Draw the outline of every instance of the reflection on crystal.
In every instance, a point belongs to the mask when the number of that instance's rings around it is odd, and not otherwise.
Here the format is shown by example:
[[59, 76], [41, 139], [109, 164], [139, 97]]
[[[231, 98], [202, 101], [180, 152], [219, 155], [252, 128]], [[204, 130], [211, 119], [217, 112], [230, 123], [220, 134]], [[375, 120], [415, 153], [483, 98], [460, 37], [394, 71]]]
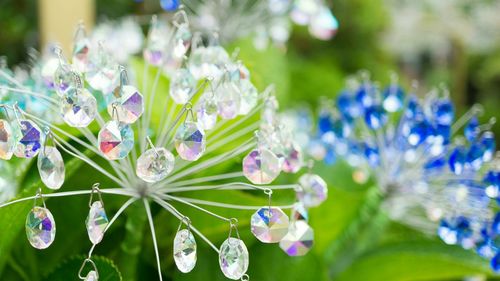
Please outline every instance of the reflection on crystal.
[[271, 207], [271, 212], [269, 212], [269, 207], [262, 207], [253, 214], [251, 218], [251, 231], [257, 239], [264, 243], [276, 243], [280, 241], [288, 232], [289, 223], [289, 219], [287, 215], [279, 208], [275, 207]]
[[178, 59], [182, 59], [183, 57], [187, 52], [191, 43], [191, 39], [192, 35], [187, 24], [183, 24], [178, 27], [178, 28], [175, 34], [174, 40], [174, 44], [172, 52], [173, 56]]
[[153, 148], [146, 151], [138, 158], [137, 162], [136, 173], [138, 177], [147, 182], [151, 182], [152, 183], [160, 181], [166, 177], [167, 175], [171, 173], [174, 167], [175, 158], [171, 152], [164, 148]]
[[181, 158], [185, 160], [191, 161], [195, 161], [199, 159], [203, 154], [205, 150], [206, 146], [206, 142], [205, 135], [204, 131], [199, 127], [197, 123], [190, 121], [188, 121], [181, 125], [180, 125], [175, 136], [175, 146], [178, 153]]
[[197, 82], [189, 70], [183, 68], [176, 71], [171, 79], [170, 90], [170, 95], [174, 101], [178, 104], [183, 104], [187, 103], [193, 94], [196, 86]]
[[149, 32], [147, 40], [146, 45], [143, 52], [144, 59], [150, 64], [155, 66], [159, 66], [163, 63], [164, 59], [165, 52], [168, 42], [168, 36], [167, 36], [170, 32], [166, 24], [153, 18]]
[[189, 68], [191, 72], [196, 79], [201, 79], [211, 77], [215, 80], [219, 79], [223, 73], [225, 64], [230, 63], [230, 59], [225, 49], [220, 46], [210, 46], [206, 47], [200, 47], [193, 49], [189, 58]]
[[56, 147], [48, 146], [44, 146], [40, 151], [37, 164], [40, 175], [42, 181], [48, 188], [53, 189], [59, 189], [64, 182], [65, 178], [65, 168], [63, 159], [60, 153]]
[[126, 124], [115, 121], [110, 121], [103, 126], [100, 131], [98, 135], [98, 139], [99, 149], [108, 160], [114, 160], [121, 159], [125, 158], [128, 154], [133, 148], [134, 144], [134, 133], [130, 126]]
[[313, 174], [303, 174], [299, 179], [299, 184], [301, 188], [297, 193], [297, 198], [307, 207], [314, 207], [320, 205], [327, 198], [328, 190], [326, 182], [322, 178], [317, 175]]
[[83, 88], [84, 89], [73, 89], [71, 90], [61, 98], [61, 114], [64, 120], [69, 126], [76, 127], [86, 127], [93, 121], [97, 114], [97, 102], [95, 98], [88, 90]]
[[277, 156], [269, 150], [264, 148], [260, 148], [252, 151], [244, 158], [243, 163], [243, 172], [246, 178], [250, 180], [253, 184], [269, 184], [280, 174], [281, 170], [281, 162]]
[[57, 69], [54, 74], [54, 82], [57, 93], [61, 96], [63, 95], [71, 89], [82, 87], [78, 84], [84, 79], [70, 67], [71, 66], [63, 62], [62, 61]]
[[86, 74], [86, 78], [89, 84], [92, 88], [100, 91], [105, 94], [107, 94], [114, 90], [117, 85], [118, 81], [119, 74], [118, 70], [118, 66], [114, 60], [112, 59], [111, 55], [104, 51], [102, 46], [99, 46], [98, 51], [90, 58], [90, 62], [88, 66], [88, 70]]
[[187, 273], [193, 270], [196, 264], [197, 258], [197, 245], [194, 237], [191, 232], [187, 229], [178, 231], [174, 239], [174, 260], [178, 269], [183, 273]]
[[321, 7], [317, 15], [311, 18], [309, 29], [310, 33], [317, 38], [323, 40], [328, 40], [332, 38], [336, 33], [338, 29], [339, 25], [337, 20], [332, 13], [327, 7]]
[[236, 117], [239, 113], [241, 108], [240, 109], [241, 101], [241, 95], [239, 90], [234, 82], [227, 82], [220, 85], [217, 90], [217, 96], [218, 112], [221, 118], [226, 119], [232, 119]]
[[242, 240], [230, 237], [224, 241], [224, 242], [221, 246], [219, 256], [219, 263], [222, 271], [225, 276], [230, 279], [235, 280], [239, 279], [247, 272], [249, 264], [249, 254], [247, 248]]
[[303, 165], [302, 155], [301, 151], [299, 147], [293, 144], [292, 144], [287, 147], [285, 147], [284, 152], [285, 153], [284, 158], [283, 167], [283, 171], [287, 173], [295, 173], [299, 171]]
[[13, 129], [10, 125], [6, 120], [0, 119], [0, 159], [9, 160], [12, 158], [16, 144], [15, 136], [13, 133]]
[[309, 218], [308, 212], [303, 203], [299, 202], [296, 202], [293, 207], [291, 213], [291, 221], [295, 221], [302, 220], [308, 222]]
[[[107, 109], [109, 114], [121, 122], [128, 124], [131, 124], [137, 121], [144, 111], [144, 107], [143, 96], [135, 87], [127, 85], [119, 86], [113, 91], [113, 94], [108, 96], [108, 104]], [[114, 116], [114, 112], [115, 108], [117, 116]]]
[[101, 201], [96, 201], [92, 203], [88, 216], [86, 220], [86, 225], [88, 236], [90, 240], [93, 244], [97, 244], [101, 242], [103, 238], [105, 229], [108, 225], [109, 221], [104, 208]]
[[241, 100], [239, 110], [239, 115], [245, 115], [249, 113], [257, 104], [258, 100], [258, 92], [254, 85], [248, 80], [241, 80], [240, 83]]
[[34, 248], [41, 249], [45, 249], [49, 247], [53, 242], [55, 238], [56, 232], [56, 227], [54, 219], [52, 215], [48, 209], [41, 207], [35, 206], [29, 213], [26, 220], [26, 225], [25, 225], [27, 237], [30, 243]]
[[35, 157], [38, 153], [41, 146], [41, 131], [37, 125], [31, 121], [27, 120], [20, 120], [21, 133], [21, 137], [17, 143], [16, 149], [14, 154], [20, 158], [30, 158]]
[[217, 118], [218, 108], [213, 96], [214, 94], [211, 92], [206, 92], [200, 99], [196, 105], [195, 109], [197, 116], [197, 122], [200, 127], [205, 130], [209, 130], [214, 128], [217, 122]]
[[89, 39], [85, 37], [85, 33], [83, 29], [79, 29], [75, 37], [73, 49], [72, 63], [76, 70], [81, 73], [86, 73], [89, 62], [89, 48], [90, 44]]
[[314, 231], [306, 222], [302, 220], [298, 220], [290, 223], [289, 231], [287, 235], [281, 240], [280, 244], [280, 248], [284, 251], [290, 256], [303, 256], [308, 253], [311, 249], [314, 243]]

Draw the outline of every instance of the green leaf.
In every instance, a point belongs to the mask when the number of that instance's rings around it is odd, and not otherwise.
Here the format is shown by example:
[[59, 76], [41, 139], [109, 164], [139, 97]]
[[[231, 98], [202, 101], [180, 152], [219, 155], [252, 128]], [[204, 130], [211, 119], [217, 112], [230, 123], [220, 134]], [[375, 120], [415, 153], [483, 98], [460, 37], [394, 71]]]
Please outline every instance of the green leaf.
[[373, 281], [439, 280], [460, 279], [468, 276], [481, 275], [490, 275], [491, 273], [487, 262], [478, 256], [475, 252], [465, 250], [460, 247], [446, 245], [442, 242], [430, 241], [415, 241], [413, 242], [404, 242], [383, 246], [367, 253], [354, 262], [350, 267], [339, 276], [335, 280], [344, 281], [356, 280]]
[[[71, 258], [63, 263], [54, 271], [45, 278], [44, 277], [43, 281], [57, 281], [78, 280], [78, 273], [82, 264], [85, 259], [85, 256], [77, 256]], [[121, 281], [122, 279], [120, 272], [112, 261], [106, 258], [102, 257], [94, 256], [92, 259], [96, 266], [99, 274], [99, 281]], [[82, 273], [84, 277], [90, 270], [94, 270], [88, 262]]]

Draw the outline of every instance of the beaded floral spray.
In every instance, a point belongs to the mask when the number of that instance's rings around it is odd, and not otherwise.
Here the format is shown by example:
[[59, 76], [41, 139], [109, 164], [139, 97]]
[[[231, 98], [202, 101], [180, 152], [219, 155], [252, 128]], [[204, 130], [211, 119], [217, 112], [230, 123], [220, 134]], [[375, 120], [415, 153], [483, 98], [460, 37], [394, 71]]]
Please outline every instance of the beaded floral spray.
[[[196, 266], [197, 244], [195, 236], [199, 237], [218, 253], [221, 270], [228, 279], [248, 280], [249, 252], [239, 236], [236, 218], [224, 217], [206, 209], [202, 205], [256, 211], [251, 218], [251, 231], [262, 243], [277, 243], [290, 256], [305, 255], [313, 245], [313, 231], [307, 222], [306, 208], [316, 206], [326, 199], [327, 187], [320, 177], [309, 172], [301, 176], [298, 184], [272, 185], [281, 172], [296, 173], [303, 167], [302, 155], [295, 147], [290, 134], [277, 117], [277, 104], [270, 87], [260, 94], [250, 81], [249, 72], [241, 62], [235, 60], [213, 39], [205, 46], [199, 36], [192, 36], [184, 11], [175, 14], [172, 25], [153, 19], [143, 54], [146, 62], [144, 74], [149, 67], [157, 67], [157, 73], [150, 88], [145, 75], [141, 91], [128, 80], [126, 69], [118, 65], [103, 43], [91, 45], [81, 25], [76, 33], [71, 63], [64, 58], [60, 48], [43, 60], [40, 66], [32, 70], [31, 80], [38, 83], [21, 83], [5, 69], [0, 70], [2, 78], [0, 88], [8, 92], [1, 105], [4, 115], [0, 122], [0, 157], [7, 160], [14, 156], [31, 159], [38, 157], [38, 168], [41, 179], [48, 189], [59, 190], [65, 181], [65, 165], [60, 151], [85, 162], [116, 184], [117, 188], [101, 188], [97, 182], [91, 189], [43, 194], [41, 187], [36, 195], [1, 204], [0, 208], [22, 201], [35, 200], [35, 205], [26, 218], [26, 231], [29, 242], [37, 249], [45, 249], [52, 244], [56, 236], [56, 221], [44, 202], [47, 198], [85, 195], [90, 195], [90, 209], [86, 223], [89, 238], [93, 245], [78, 274], [81, 280], [98, 280], [98, 270], [92, 260], [92, 253], [107, 231], [126, 208], [136, 201], [142, 201], [148, 219], [155, 251], [159, 277], [161, 281], [160, 258], [150, 205], [153, 201], [181, 221], [174, 242], [174, 261], [181, 272], [188, 273]], [[178, 196], [183, 193], [204, 190], [258, 190], [268, 196], [269, 204], [264, 207], [222, 203]], [[229, 237], [218, 248], [195, 227], [198, 218], [189, 218], [176, 209], [172, 203], [183, 204], [224, 221], [228, 224]], [[242, 171], [199, 177], [197, 172], [206, 171], [237, 157], [243, 157]], [[272, 191], [284, 189], [296, 190], [297, 202], [288, 206], [272, 206]], [[110, 220], [107, 215], [101, 194], [130, 197]], [[36, 98], [38, 102], [45, 105], [51, 119], [41, 117], [14, 98]], [[158, 80], [165, 69], [170, 75], [170, 93], [163, 95], [157, 92]], [[156, 104], [162, 104], [158, 127], [153, 127], [153, 111]], [[106, 161], [95, 161], [89, 156], [90, 152]], [[292, 209], [291, 219], [282, 211], [286, 208]], [[97, 137], [89, 127], [98, 124]], [[81, 137], [74, 136], [69, 129], [80, 132]], [[82, 272], [89, 264], [94, 268], [89, 272]], [[249, 182], [238, 180], [245, 177]]]
[[[350, 81], [346, 89], [337, 96], [336, 100], [320, 112], [317, 138], [311, 142], [311, 150], [316, 158], [332, 163], [339, 156], [356, 168], [352, 177], [359, 182], [366, 181], [369, 174], [373, 174], [384, 198], [383, 207], [392, 219], [428, 233], [437, 233], [446, 244], [458, 244], [468, 249], [476, 248], [483, 257], [492, 258], [498, 251], [500, 245], [494, 240], [499, 233], [500, 215], [493, 220], [494, 207], [492, 199], [497, 199], [500, 178], [494, 163], [495, 139], [490, 129], [495, 120], [491, 119], [488, 124], [479, 125], [478, 115], [482, 113], [482, 106], [476, 105], [459, 119], [455, 121], [455, 109], [445, 89], [433, 90], [420, 100], [415, 93], [406, 95], [395, 79], [389, 86], [382, 90], [364, 74], [361, 78]], [[497, 258], [492, 263], [494, 269], [499, 270]]]

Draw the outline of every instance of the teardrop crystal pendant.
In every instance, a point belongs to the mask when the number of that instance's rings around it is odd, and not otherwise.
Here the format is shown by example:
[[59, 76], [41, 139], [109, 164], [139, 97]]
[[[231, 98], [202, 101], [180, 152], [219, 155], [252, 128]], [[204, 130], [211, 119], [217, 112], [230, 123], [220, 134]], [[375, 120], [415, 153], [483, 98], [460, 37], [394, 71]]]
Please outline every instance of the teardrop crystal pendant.
[[197, 117], [197, 122], [200, 127], [204, 130], [209, 130], [214, 128], [216, 124], [217, 120], [218, 112], [217, 104], [213, 96], [213, 92], [206, 92], [200, 99], [198, 103], [196, 104], [195, 109]]
[[180, 104], [184, 104], [188, 102], [191, 97], [194, 93], [195, 88], [197, 84], [197, 82], [189, 70], [184, 68], [176, 70], [171, 80], [170, 88], [169, 92], [171, 96], [175, 103]]
[[181, 158], [188, 161], [195, 161], [199, 159], [203, 154], [206, 148], [206, 143], [205, 134], [203, 130], [199, 127], [197, 123], [191, 121], [187, 121], [180, 125], [175, 136], [175, 144], [176, 150]]
[[84, 26], [80, 25], [77, 30], [75, 36], [73, 49], [72, 56], [72, 63], [76, 70], [84, 74], [87, 70], [89, 62], [89, 53], [90, 41], [86, 36]]
[[280, 248], [286, 253], [290, 256], [303, 256], [308, 253], [311, 249], [314, 243], [314, 231], [306, 222], [302, 220], [298, 220], [290, 223], [289, 231], [287, 235], [281, 240], [280, 244]]
[[302, 154], [300, 148], [294, 144], [292, 144], [285, 147], [284, 146], [283, 153], [284, 151], [283, 159], [284, 157], [283, 166], [283, 171], [287, 173], [296, 173], [302, 168], [303, 164]]
[[14, 134], [13, 129], [7, 121], [7, 120], [0, 119], [0, 159], [6, 160], [10, 160], [12, 157], [16, 146], [16, 142]]
[[303, 203], [305, 207], [314, 207], [319, 205], [327, 199], [328, 191], [327, 185], [325, 181], [319, 176], [314, 174], [303, 174], [299, 179], [299, 184], [301, 188], [296, 192], [298, 200]]
[[88, 69], [86, 75], [86, 79], [91, 87], [96, 90], [98, 90], [105, 94], [107, 94], [114, 90], [118, 82], [118, 68], [116, 63], [109, 54], [105, 51], [103, 46], [99, 46], [98, 49], [90, 59], [90, 63], [88, 65]]
[[238, 280], [247, 272], [249, 264], [249, 254], [246, 246], [241, 239], [234, 238], [230, 237], [224, 241], [220, 248], [219, 261], [220, 267], [224, 275], [228, 278], [234, 280]]
[[233, 119], [238, 115], [240, 111], [241, 97], [240, 92], [235, 83], [231, 82], [227, 82], [221, 84], [217, 90], [217, 95], [218, 113], [222, 119]]
[[196, 264], [197, 258], [197, 245], [194, 237], [191, 232], [187, 229], [183, 229], [178, 231], [174, 239], [174, 260], [178, 269], [183, 273], [187, 273], [193, 270]]
[[124, 86], [119, 86], [114, 90], [112, 95], [109, 98], [107, 110], [110, 115], [113, 116], [113, 112], [116, 107], [117, 119], [124, 123], [131, 124], [137, 121], [144, 111], [144, 107], [143, 96], [135, 87], [128, 85], [122, 85]]
[[241, 115], [245, 115], [249, 113], [257, 104], [258, 100], [258, 92], [254, 85], [248, 80], [246, 79], [244, 80], [240, 80], [240, 91], [241, 95], [239, 111], [238, 114]]
[[175, 159], [174, 155], [171, 152], [164, 148], [151, 148], [143, 153], [138, 159], [137, 162], [136, 173], [138, 177], [147, 182], [153, 183], [158, 182], [164, 179], [167, 175], [171, 173], [174, 167]]
[[184, 24], [179, 25], [176, 32], [174, 36], [174, 39], [172, 53], [174, 57], [178, 59], [182, 59], [183, 57], [187, 52], [191, 43], [191, 40], [192, 34], [190, 30], [188, 25], [184, 23]]
[[54, 219], [52, 215], [48, 209], [41, 207], [35, 206], [28, 214], [25, 225], [27, 238], [32, 246], [37, 249], [45, 249], [49, 247], [53, 242], [55, 238], [56, 232], [56, 227]]
[[95, 98], [87, 89], [81, 88], [77, 88], [71, 90], [62, 97], [61, 102], [61, 114], [63, 119], [69, 126], [74, 127], [80, 128], [87, 127], [95, 118], [97, 114], [97, 102]]
[[282, 164], [280, 160], [274, 153], [269, 150], [265, 148], [261, 148], [251, 151], [243, 160], [243, 172], [246, 178], [255, 184], [268, 184], [278, 177], [281, 171]]
[[99, 132], [98, 139], [99, 149], [108, 160], [114, 160], [121, 159], [125, 158], [128, 154], [133, 148], [134, 144], [134, 135], [133, 131], [129, 125], [115, 121], [110, 121], [104, 125]]
[[164, 61], [166, 55], [165, 50], [168, 44], [168, 36], [164, 36], [170, 33], [168, 26], [161, 21], [158, 21], [156, 17], [153, 17], [150, 28], [146, 44], [144, 48], [143, 55], [145, 60], [150, 64], [156, 66], [160, 66]]
[[92, 203], [88, 216], [86, 220], [86, 226], [88, 234], [90, 240], [94, 245], [99, 243], [103, 240], [104, 232], [109, 222], [107, 215], [101, 201], [96, 201]]
[[98, 275], [96, 271], [90, 271], [85, 278], [84, 281], [98, 281], [99, 279], [98, 280]]
[[287, 215], [279, 208], [275, 207], [271, 207], [271, 210], [269, 212], [269, 207], [262, 207], [253, 214], [251, 218], [251, 231], [257, 239], [264, 243], [278, 243], [288, 232], [289, 223], [289, 219]]
[[56, 57], [51, 57], [53, 58], [46, 59], [43, 64], [42, 67], [41, 72], [41, 76], [44, 83], [47, 88], [52, 89], [50, 90], [55, 89], [55, 83], [54, 79], [55, 73], [59, 66], [59, 59]]
[[60, 62], [59, 66], [54, 74], [54, 82], [56, 91], [61, 97], [70, 90], [77, 88], [79, 83], [77, 79], [81, 79], [79, 81], [83, 81], [82, 77], [78, 73], [74, 71], [70, 65], [64, 62]]
[[56, 147], [50, 146], [44, 146], [40, 151], [38, 158], [38, 168], [40, 175], [42, 181], [48, 188], [56, 190], [60, 188], [63, 184], [65, 179], [65, 168], [63, 159], [60, 153]]
[[15, 153], [14, 153], [17, 157], [22, 158], [31, 158], [35, 157], [38, 153], [40, 149], [41, 145], [41, 131], [37, 125], [31, 121], [27, 120], [20, 120], [21, 137], [17, 143]]

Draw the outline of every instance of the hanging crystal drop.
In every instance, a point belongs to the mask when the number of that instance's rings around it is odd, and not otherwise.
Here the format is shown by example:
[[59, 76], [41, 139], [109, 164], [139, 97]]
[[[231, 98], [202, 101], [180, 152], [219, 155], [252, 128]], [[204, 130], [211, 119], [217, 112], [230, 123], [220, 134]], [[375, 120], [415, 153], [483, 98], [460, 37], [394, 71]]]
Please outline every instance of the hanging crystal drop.
[[290, 256], [303, 256], [308, 253], [311, 249], [314, 243], [314, 231], [306, 222], [302, 220], [298, 220], [290, 223], [289, 231], [287, 235], [281, 240], [280, 244], [280, 248], [286, 253]]
[[196, 264], [197, 258], [197, 245], [194, 237], [191, 232], [187, 229], [183, 229], [176, 233], [174, 240], [174, 260], [178, 269], [182, 272], [185, 273], [191, 272], [194, 268]]
[[60, 153], [56, 147], [50, 146], [42, 147], [38, 156], [38, 160], [37, 164], [40, 175], [42, 181], [48, 188], [56, 190], [60, 188], [63, 184], [65, 179], [65, 168], [63, 159]]
[[85, 278], [84, 281], [99, 281], [97, 272], [92, 270], [92, 271], [89, 272]]
[[309, 30], [312, 35], [319, 39], [324, 40], [328, 40], [332, 38], [336, 34], [339, 27], [339, 23], [328, 7], [324, 6], [319, 9], [317, 14], [312, 18], [309, 26]]
[[165, 50], [167, 46], [169, 36], [165, 36], [170, 33], [168, 26], [154, 17], [151, 24], [147, 40], [146, 45], [143, 52], [144, 59], [150, 64], [154, 66], [160, 66], [164, 62]]
[[249, 113], [257, 104], [258, 100], [258, 92], [254, 85], [248, 80], [241, 80], [240, 83], [240, 92], [241, 94], [239, 111], [238, 114], [241, 115], [245, 115]]
[[218, 112], [217, 104], [213, 96], [214, 94], [211, 92], [206, 92], [200, 99], [198, 103], [196, 104], [195, 109], [197, 116], [197, 122], [200, 127], [204, 130], [209, 130], [214, 128], [216, 124], [217, 120]]
[[97, 114], [97, 102], [95, 98], [87, 89], [83, 88], [79, 88], [71, 90], [62, 97], [61, 102], [61, 114], [63, 119], [69, 126], [78, 128], [87, 127], [95, 118]]
[[287, 215], [279, 208], [275, 207], [271, 207], [271, 211], [269, 211], [269, 207], [262, 207], [253, 214], [251, 218], [251, 231], [257, 239], [264, 243], [278, 243], [288, 232], [289, 223], [289, 219]]
[[55, 87], [55, 80], [54, 82], [55, 73], [57, 70], [59, 66], [59, 59], [55, 57], [51, 57], [51, 58], [46, 59], [43, 64], [41, 70], [41, 76], [44, 83], [49, 89], [54, 89]]
[[195, 161], [199, 159], [203, 154], [206, 148], [206, 142], [204, 130], [199, 127], [197, 123], [190, 121], [186, 121], [185, 123], [180, 125], [175, 136], [175, 144], [176, 150], [181, 158], [188, 161]]
[[38, 153], [41, 146], [41, 131], [37, 125], [31, 121], [27, 120], [20, 120], [21, 137], [17, 143], [15, 152], [14, 153], [17, 157], [22, 158], [31, 158], [35, 157]]
[[80, 88], [81, 86], [78, 81], [83, 81], [83, 77], [78, 73], [74, 71], [70, 65], [65, 62], [61, 61], [57, 69], [54, 74], [54, 80], [55, 88], [57, 93], [60, 97], [69, 91], [76, 88]]
[[308, 212], [303, 203], [299, 202], [296, 202], [293, 206], [291, 213], [291, 222], [301, 220], [307, 222], [308, 222], [309, 218]]
[[211, 77], [215, 80], [219, 79], [224, 72], [224, 68], [226, 64], [230, 63], [230, 59], [225, 49], [220, 46], [209, 46], [207, 47], [199, 47], [194, 49], [191, 53], [189, 59], [189, 68], [194, 77], [199, 80], [204, 78]]
[[7, 121], [3, 119], [0, 119], [0, 159], [6, 160], [10, 160], [12, 158], [16, 145], [16, 137], [14, 133], [13, 129]]
[[255, 184], [268, 184], [272, 182], [280, 173], [282, 164], [280, 160], [274, 153], [269, 150], [265, 148], [261, 148], [251, 151], [243, 160], [243, 172], [246, 178]]
[[235, 238], [229, 237], [231, 238], [226, 239], [221, 246], [219, 256], [219, 261], [220, 267], [224, 275], [228, 278], [234, 280], [238, 280], [247, 272], [249, 264], [249, 254], [247, 248], [242, 240]]
[[169, 93], [173, 100], [178, 104], [183, 104], [187, 103], [193, 94], [196, 87], [197, 82], [191, 73], [188, 69], [181, 68], [181, 69], [176, 70], [171, 80], [170, 88]]
[[116, 107], [117, 119], [124, 123], [129, 124], [135, 123], [140, 117], [144, 113], [144, 108], [143, 95], [135, 87], [128, 85], [123, 85], [117, 87], [113, 92], [113, 94], [108, 96], [108, 104], [107, 109], [110, 116], [113, 116], [113, 112]]
[[100, 90], [103, 94], [107, 94], [114, 90], [118, 83], [119, 78], [118, 67], [116, 63], [112, 58], [110, 54], [105, 51], [103, 46], [99, 46], [96, 52], [93, 52], [88, 65], [88, 69], [86, 73], [86, 79], [91, 87], [96, 90]]
[[175, 159], [174, 155], [171, 152], [164, 148], [153, 148], [146, 151], [138, 158], [137, 162], [136, 173], [138, 177], [147, 182], [153, 183], [158, 182], [164, 179], [167, 175], [171, 173], [174, 167]]
[[49, 247], [53, 242], [55, 238], [56, 232], [56, 227], [54, 219], [51, 213], [48, 209], [41, 207], [35, 206], [28, 214], [25, 225], [27, 238], [32, 246], [37, 249], [45, 249]]
[[85, 33], [85, 30], [83, 26], [79, 26], [79, 27], [75, 35], [73, 50], [72, 55], [72, 64], [79, 73], [85, 73], [87, 70], [89, 62], [89, 54], [90, 42]]
[[182, 59], [187, 52], [191, 43], [191, 40], [192, 34], [187, 24], [181, 24], [178, 28], [176, 32], [174, 37], [173, 48], [172, 53], [174, 57], [178, 59]]
[[300, 149], [297, 145], [293, 144], [284, 147], [284, 152], [283, 171], [287, 173], [296, 173], [302, 168], [303, 164], [302, 154]]
[[303, 203], [307, 207], [314, 207], [319, 205], [327, 199], [328, 190], [326, 182], [319, 176], [314, 174], [303, 174], [299, 179], [299, 184], [301, 189], [296, 192], [298, 200]]
[[86, 220], [86, 227], [89, 239], [94, 245], [99, 243], [103, 240], [104, 232], [109, 222], [107, 215], [101, 201], [96, 201], [92, 203], [88, 216]]
[[125, 158], [128, 154], [133, 148], [134, 144], [134, 135], [133, 131], [129, 125], [115, 121], [110, 121], [103, 126], [99, 132], [98, 139], [99, 149], [108, 160], [114, 160], [121, 159]]
[[217, 98], [218, 112], [222, 119], [233, 119], [238, 115], [240, 111], [241, 97], [240, 92], [235, 83], [231, 82], [225, 82], [220, 85], [216, 90], [217, 94]]

